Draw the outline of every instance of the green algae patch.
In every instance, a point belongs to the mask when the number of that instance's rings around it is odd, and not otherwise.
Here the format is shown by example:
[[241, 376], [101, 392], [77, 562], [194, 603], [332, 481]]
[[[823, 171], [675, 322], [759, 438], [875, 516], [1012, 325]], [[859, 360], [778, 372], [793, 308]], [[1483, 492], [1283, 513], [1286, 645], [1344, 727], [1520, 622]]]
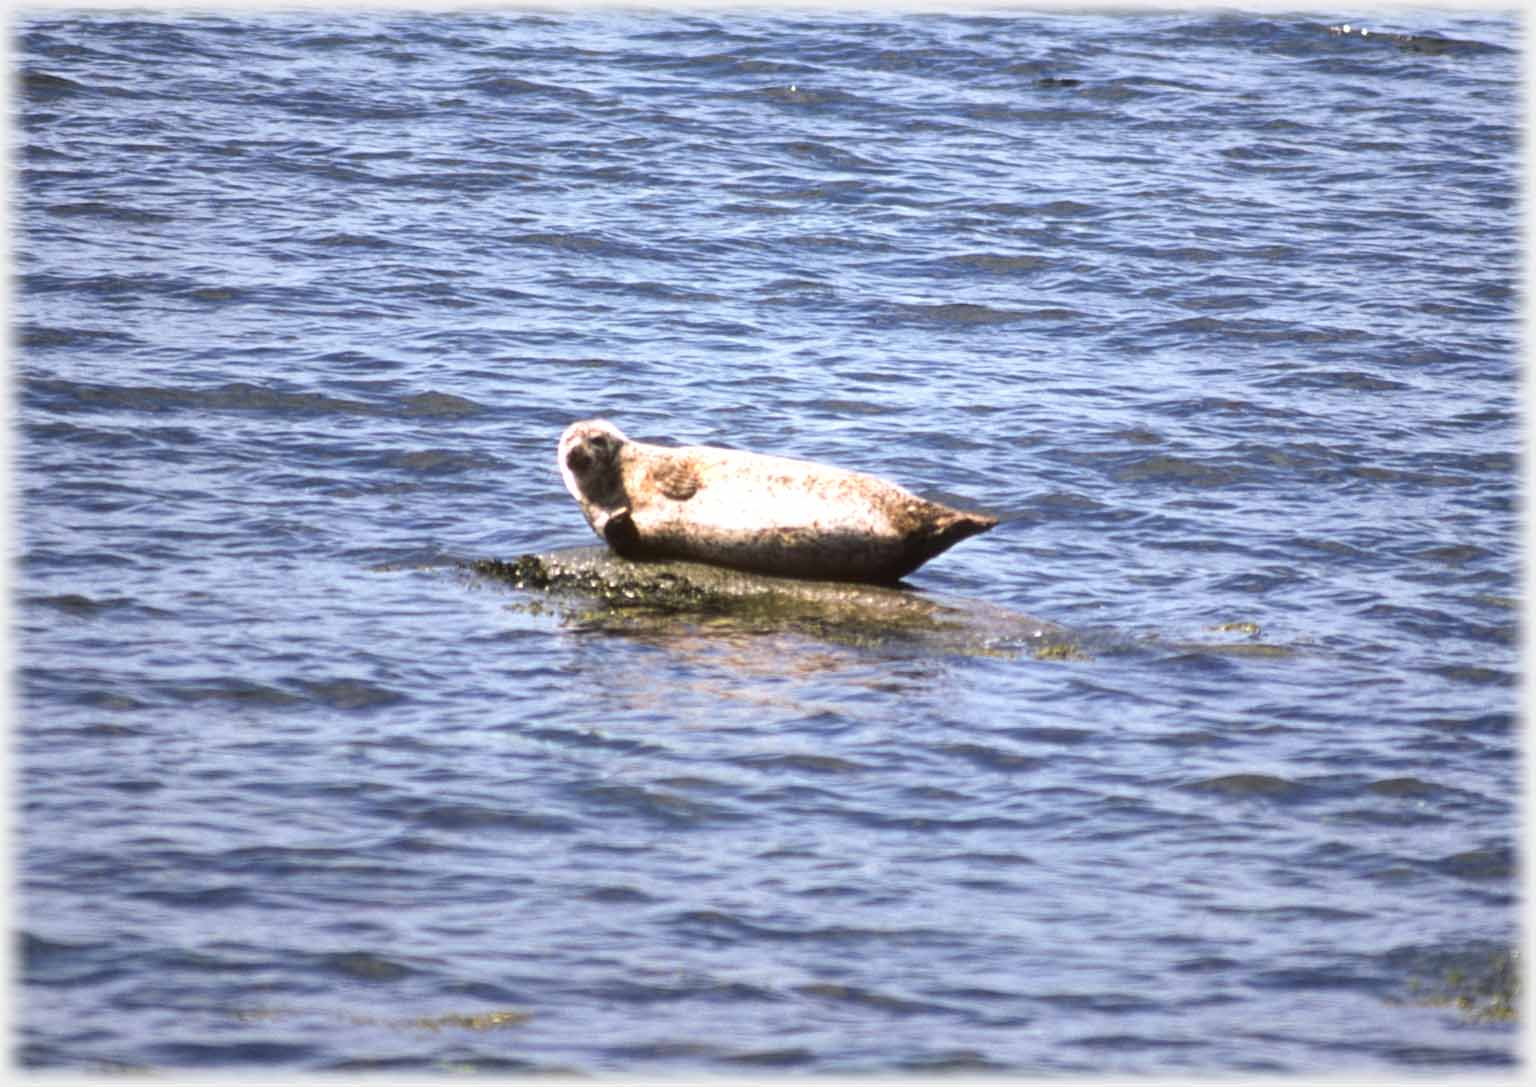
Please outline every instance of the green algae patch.
[[1206, 625], [1203, 630], [1212, 634], [1229, 636], [1227, 638], [1195, 641], [1182, 640], [1165, 642], [1156, 634], [1145, 637], [1142, 642], [1149, 648], [1162, 648], [1182, 654], [1197, 654], [1230, 657], [1259, 658], [1284, 658], [1296, 655], [1299, 651], [1294, 647], [1259, 640], [1263, 632], [1259, 623], [1249, 620], [1233, 620]]
[[693, 611], [717, 609], [769, 592], [746, 593], [707, 567], [691, 576], [666, 567], [695, 564], [643, 563], [588, 554], [595, 549], [582, 548], [571, 554], [524, 555], [511, 562], [493, 559], [475, 560], [468, 569], [477, 576], [503, 582], [515, 588], [591, 596], [613, 607], [658, 609], [665, 611]]
[[1048, 661], [1083, 661], [1095, 659], [1088, 653], [1077, 644], [1067, 641], [1044, 644], [1034, 649], [1031, 655], [1037, 660]]
[[[489, 1031], [522, 1025], [531, 1018], [531, 1013], [511, 1010], [495, 1010], [479, 1012], [451, 1012], [432, 1015], [400, 1016], [380, 1016], [356, 1012], [335, 1011], [328, 1013], [331, 1017], [354, 1026], [380, 1026], [400, 1030], [416, 1030], [436, 1033], [445, 1030]], [[241, 1022], [268, 1022], [323, 1013], [297, 1008], [257, 1008], [238, 1010], [232, 1014]]]
[[450, 1013], [432, 1016], [421, 1016], [402, 1021], [406, 1025], [414, 1028], [436, 1032], [446, 1029], [458, 1029], [478, 1031], [487, 1031], [522, 1025], [531, 1018], [530, 1013], [511, 1011], [493, 1011], [478, 1013]]
[[1473, 957], [1461, 956], [1440, 966], [1438, 972], [1432, 976], [1415, 978], [1411, 983], [1409, 995], [1395, 1003], [1456, 1010], [1470, 1022], [1489, 1024], [1518, 1022], [1521, 994], [1521, 961], [1518, 951], [1502, 950]]

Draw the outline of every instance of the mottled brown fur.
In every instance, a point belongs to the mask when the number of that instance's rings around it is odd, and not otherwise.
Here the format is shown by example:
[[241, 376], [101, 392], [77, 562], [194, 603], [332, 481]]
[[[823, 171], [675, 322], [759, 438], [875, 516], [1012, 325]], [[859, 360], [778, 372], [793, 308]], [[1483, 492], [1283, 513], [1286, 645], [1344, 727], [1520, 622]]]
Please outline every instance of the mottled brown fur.
[[892, 483], [867, 475], [807, 461], [701, 446], [670, 448], [631, 441], [604, 419], [573, 423], [561, 437], [558, 461], [562, 477], [595, 532], [622, 556], [640, 559], [688, 558], [773, 575], [846, 581], [895, 582], [961, 540], [995, 526], [995, 518], [956, 510], [921, 498]]

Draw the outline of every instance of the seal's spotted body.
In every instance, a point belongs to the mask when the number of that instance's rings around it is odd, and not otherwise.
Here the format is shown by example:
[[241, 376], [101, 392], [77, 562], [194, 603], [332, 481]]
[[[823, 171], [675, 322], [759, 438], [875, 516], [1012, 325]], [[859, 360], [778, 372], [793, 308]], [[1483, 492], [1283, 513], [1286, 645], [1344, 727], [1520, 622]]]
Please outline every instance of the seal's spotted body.
[[631, 441], [604, 419], [572, 423], [560, 439], [558, 461], [563, 479], [595, 532], [622, 556], [640, 559], [689, 559], [773, 575], [845, 581], [895, 582], [959, 541], [995, 526], [995, 518], [959, 511], [918, 497], [898, 486], [872, 476], [802, 460], [702, 446], [672, 448]]

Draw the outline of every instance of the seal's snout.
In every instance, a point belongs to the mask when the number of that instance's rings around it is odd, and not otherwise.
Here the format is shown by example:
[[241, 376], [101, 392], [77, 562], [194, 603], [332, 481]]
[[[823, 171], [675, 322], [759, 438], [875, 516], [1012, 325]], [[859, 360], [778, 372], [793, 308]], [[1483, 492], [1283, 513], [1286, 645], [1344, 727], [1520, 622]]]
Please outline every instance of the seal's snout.
[[585, 435], [583, 441], [581, 449], [588, 462], [596, 460], [605, 462], [611, 460], [617, 448], [616, 444], [607, 433], [599, 431]]
[[562, 463], [573, 472], [584, 474], [595, 465], [603, 466], [613, 461], [623, 440], [622, 434], [608, 422], [598, 419], [572, 423], [563, 434], [559, 444]]

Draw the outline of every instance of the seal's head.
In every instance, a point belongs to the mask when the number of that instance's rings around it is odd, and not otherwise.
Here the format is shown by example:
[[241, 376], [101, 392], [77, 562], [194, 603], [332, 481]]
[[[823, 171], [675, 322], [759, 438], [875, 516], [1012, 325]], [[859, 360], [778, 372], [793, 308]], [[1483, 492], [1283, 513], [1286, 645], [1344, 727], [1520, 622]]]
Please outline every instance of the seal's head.
[[603, 419], [590, 419], [574, 423], [566, 428], [559, 442], [557, 459], [560, 472], [565, 484], [597, 531], [602, 532], [601, 515], [614, 513], [626, 504], [622, 483], [620, 457], [626, 438], [614, 425]]

